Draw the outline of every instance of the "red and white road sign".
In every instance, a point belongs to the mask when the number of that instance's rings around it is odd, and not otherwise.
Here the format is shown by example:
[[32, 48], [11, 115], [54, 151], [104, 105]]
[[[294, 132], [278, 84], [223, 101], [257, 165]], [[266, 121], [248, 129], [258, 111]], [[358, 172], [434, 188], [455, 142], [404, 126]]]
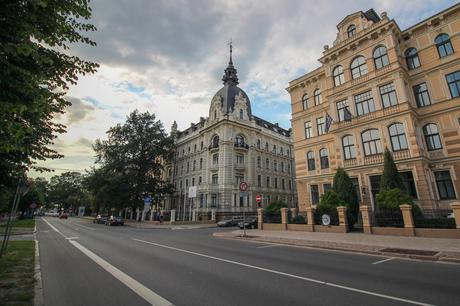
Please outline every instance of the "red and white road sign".
[[260, 203], [262, 200], [262, 195], [256, 195], [256, 199], [255, 197], [257, 203]]
[[244, 182], [240, 182], [239, 186], [239, 190], [243, 192], [247, 191], [248, 189], [248, 185], [247, 183], [243, 181]]

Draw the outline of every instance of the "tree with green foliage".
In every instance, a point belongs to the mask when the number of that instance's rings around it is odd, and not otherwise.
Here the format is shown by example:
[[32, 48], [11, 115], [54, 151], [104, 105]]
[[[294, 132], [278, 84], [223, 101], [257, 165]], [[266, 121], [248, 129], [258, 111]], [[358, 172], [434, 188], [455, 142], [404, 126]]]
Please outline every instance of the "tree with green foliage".
[[1, 106], [0, 119], [0, 185], [13, 186], [24, 172], [32, 167], [39, 170], [44, 168], [34, 167], [36, 161], [63, 157], [50, 146], [59, 133], [65, 132], [65, 126], [52, 120], [70, 104], [64, 97], [70, 84], [76, 84], [79, 75], [95, 72], [98, 65], [69, 54], [71, 44], [81, 43], [93, 46], [96, 43], [81, 33], [97, 30], [87, 22], [92, 14], [87, 0], [74, 1], [54, 0], [25, 0], [23, 1], [2, 1], [0, 8], [0, 99]]
[[348, 205], [344, 200], [340, 198], [337, 192], [333, 190], [330, 190], [326, 192], [321, 196], [320, 202], [317, 207], [317, 212], [321, 215], [326, 214], [330, 215], [331, 213], [335, 212], [338, 206], [348, 206]]
[[148, 195], [158, 198], [158, 195], [166, 195], [172, 193], [173, 189], [172, 185], [163, 180], [162, 173], [166, 164], [170, 163], [174, 155], [174, 141], [172, 137], [167, 135], [161, 122], [156, 119], [155, 115], [148, 112], [140, 113], [136, 110], [131, 113], [124, 124], [119, 124], [111, 128], [107, 132], [108, 136], [108, 140], [97, 140], [94, 146], [97, 157], [97, 163], [101, 165], [105, 174], [110, 177], [116, 179], [111, 183], [118, 184], [123, 184], [126, 191], [126, 195], [129, 199], [129, 203], [120, 204], [125, 207], [129, 207], [143, 209], [143, 198]]
[[280, 212], [281, 208], [287, 208], [287, 204], [280, 200], [276, 200], [272, 202], [265, 208], [265, 212], [269, 214], [281, 213]]
[[358, 220], [359, 208], [359, 201], [357, 193], [352, 181], [345, 170], [343, 168], [339, 167], [336, 172], [334, 177], [333, 182], [332, 190], [336, 193], [339, 200], [345, 203], [348, 209], [348, 220], [351, 227]]
[[64, 210], [72, 209], [75, 211], [81, 206], [85, 206], [89, 205], [89, 196], [83, 184], [83, 177], [80, 173], [76, 172], [65, 172], [60, 175], [52, 177], [49, 184], [49, 190], [48, 199], [49, 203], [53, 208], [55, 204], [61, 209], [66, 209]]
[[403, 191], [406, 191], [402, 178], [398, 170], [391, 153], [388, 148], [385, 148], [384, 155], [384, 168], [382, 176], [380, 182], [380, 191], [384, 191], [384, 190], [397, 188]]

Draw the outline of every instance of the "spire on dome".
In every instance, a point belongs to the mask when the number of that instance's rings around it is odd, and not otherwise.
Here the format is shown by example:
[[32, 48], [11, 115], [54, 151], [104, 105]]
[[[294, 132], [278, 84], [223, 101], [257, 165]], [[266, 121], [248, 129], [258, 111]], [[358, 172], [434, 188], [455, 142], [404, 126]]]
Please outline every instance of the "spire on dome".
[[231, 39], [229, 43], [230, 53], [230, 57], [228, 65], [224, 72], [224, 75], [222, 79], [224, 85], [237, 85], [238, 83], [237, 70], [234, 68], [232, 58], [232, 41]]

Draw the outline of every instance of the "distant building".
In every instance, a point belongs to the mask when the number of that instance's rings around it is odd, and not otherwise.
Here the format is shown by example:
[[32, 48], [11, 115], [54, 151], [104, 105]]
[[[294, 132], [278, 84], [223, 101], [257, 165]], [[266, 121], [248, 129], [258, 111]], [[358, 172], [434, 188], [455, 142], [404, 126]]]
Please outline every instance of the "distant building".
[[288, 90], [291, 96], [292, 118], [298, 199], [300, 210], [318, 204], [321, 194], [331, 187], [333, 176], [338, 166], [344, 167], [353, 179], [362, 204], [369, 205], [375, 208], [375, 198], [379, 190], [379, 183], [383, 168], [383, 151], [386, 146], [391, 150], [409, 193], [422, 208], [449, 208], [449, 204], [459, 198], [460, 188], [460, 5], [457, 4], [404, 30], [384, 12], [379, 17], [373, 9], [348, 15], [337, 26], [337, 37], [332, 46], [325, 46], [320, 67], [290, 82]]
[[[218, 216], [228, 213], [240, 213], [244, 211], [255, 213], [258, 206], [255, 200], [256, 195], [262, 195], [264, 199], [260, 206], [265, 206], [273, 200], [282, 200], [290, 207], [296, 207], [296, 200], [294, 178], [294, 166], [292, 150], [291, 131], [252, 115], [250, 100], [246, 93], [238, 86], [237, 71], [234, 67], [230, 48], [230, 60], [222, 80], [224, 85], [211, 100], [208, 118], [201, 118], [198, 123], [192, 123], [188, 129], [179, 132], [175, 123], [171, 129], [176, 138], [176, 154], [174, 163], [167, 167], [167, 178], [175, 187], [175, 193], [166, 202], [166, 209], [176, 209], [179, 219], [190, 219], [190, 211], [195, 210], [202, 212], [209, 212], [214, 209]], [[240, 196], [239, 185], [243, 181], [249, 184], [247, 195]], [[188, 199], [191, 186], [197, 186], [196, 198]]]

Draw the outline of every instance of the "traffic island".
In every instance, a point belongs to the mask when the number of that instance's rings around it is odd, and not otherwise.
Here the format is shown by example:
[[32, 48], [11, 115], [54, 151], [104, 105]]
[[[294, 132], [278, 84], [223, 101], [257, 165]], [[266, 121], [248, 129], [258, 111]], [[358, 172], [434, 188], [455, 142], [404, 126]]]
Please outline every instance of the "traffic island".
[[7, 250], [0, 260], [0, 300], [2, 305], [31, 305], [33, 304], [35, 285], [35, 276], [34, 278], [35, 268], [34, 262], [35, 256], [35, 241], [25, 240], [21, 241], [10, 241]]

